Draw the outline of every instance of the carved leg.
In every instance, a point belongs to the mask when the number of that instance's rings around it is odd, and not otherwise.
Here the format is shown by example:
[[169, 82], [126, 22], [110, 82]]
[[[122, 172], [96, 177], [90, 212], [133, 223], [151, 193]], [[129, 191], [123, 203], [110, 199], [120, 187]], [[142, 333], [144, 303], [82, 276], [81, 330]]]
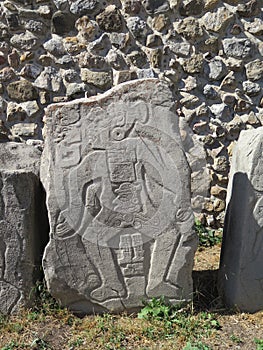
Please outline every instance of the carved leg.
[[157, 297], [163, 295], [174, 299], [178, 298], [180, 292], [180, 288], [174, 285], [167, 280], [166, 279], [170, 267], [172, 256], [176, 243], [176, 232], [172, 230], [167, 232], [156, 238], [154, 249], [152, 254], [150, 270], [148, 284], [146, 291], [148, 297]]
[[110, 248], [106, 247], [99, 246], [95, 255], [95, 257], [93, 253], [97, 250], [95, 249], [92, 253], [97, 266], [100, 272], [102, 280], [102, 285], [95, 290], [91, 292], [91, 297], [96, 300], [101, 301], [112, 298], [123, 297], [125, 294], [125, 290], [118, 277], [117, 271], [111, 252]]
[[[92, 291], [90, 295], [95, 300], [102, 302], [108, 299], [121, 297], [125, 296], [126, 292], [125, 288], [121, 282], [118, 275], [118, 271], [113, 258], [111, 250], [107, 242], [110, 236], [113, 237], [116, 233], [116, 229], [111, 228], [107, 228], [106, 232], [101, 234], [102, 238], [96, 245], [91, 243], [87, 239], [83, 239], [83, 243], [87, 246], [87, 250], [94, 264], [98, 270], [102, 281], [102, 285], [98, 288]], [[96, 230], [103, 228], [93, 228], [93, 234], [96, 234]]]

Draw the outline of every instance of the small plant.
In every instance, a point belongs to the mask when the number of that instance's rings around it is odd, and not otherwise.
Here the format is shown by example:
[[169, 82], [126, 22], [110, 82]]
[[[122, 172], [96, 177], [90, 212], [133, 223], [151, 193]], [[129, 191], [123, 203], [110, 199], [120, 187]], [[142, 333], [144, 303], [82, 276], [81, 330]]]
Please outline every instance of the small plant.
[[70, 341], [70, 346], [71, 348], [75, 348], [76, 346], [76, 348], [84, 344], [84, 339], [82, 337], [78, 337], [78, 338], [71, 342]]
[[[200, 339], [201, 336], [206, 335], [210, 335], [213, 330], [221, 328], [219, 323], [215, 317], [210, 313], [203, 312], [195, 315], [189, 306], [183, 307], [180, 305], [172, 305], [165, 302], [165, 297], [155, 298], [145, 304], [144, 308], [139, 312], [138, 317], [139, 318], [147, 320], [153, 323], [154, 326], [156, 322], [161, 323], [161, 327], [163, 331], [162, 337], [166, 339], [176, 335], [181, 335], [187, 339]], [[153, 338], [153, 334], [151, 334], [151, 328], [148, 326], [148, 337]]]
[[230, 339], [235, 343], [239, 344], [243, 343], [242, 339], [237, 336], [233, 334], [230, 336]]
[[199, 238], [199, 246], [206, 247], [211, 247], [219, 243], [221, 243], [222, 239], [222, 237], [217, 234], [216, 235], [216, 230], [209, 229], [204, 226], [198, 219], [195, 219], [195, 224], [194, 226]]
[[44, 311], [46, 312], [51, 311], [58, 310], [60, 309], [60, 305], [59, 304], [51, 295], [47, 289], [46, 283], [41, 281], [38, 281], [36, 284], [35, 288], [35, 292], [38, 298], [38, 302], [35, 310], [33, 311]]
[[143, 319], [150, 320], [166, 321], [170, 320], [175, 310], [179, 308], [166, 303], [164, 297], [159, 297], [161, 298], [154, 298], [152, 299], [148, 302], [143, 302], [144, 306], [138, 314], [138, 318]]
[[25, 348], [25, 345], [23, 344], [19, 344], [16, 342], [14, 341], [12, 341], [10, 342], [0, 349], [1, 350], [8, 350], [21, 349]]
[[255, 338], [254, 341], [257, 346], [256, 350], [263, 350], [263, 339], [259, 339]]
[[210, 347], [200, 342], [194, 344], [192, 345], [189, 341], [183, 349], [184, 350], [213, 350]]
[[5, 326], [8, 321], [7, 316], [2, 314], [0, 314], [0, 329]]

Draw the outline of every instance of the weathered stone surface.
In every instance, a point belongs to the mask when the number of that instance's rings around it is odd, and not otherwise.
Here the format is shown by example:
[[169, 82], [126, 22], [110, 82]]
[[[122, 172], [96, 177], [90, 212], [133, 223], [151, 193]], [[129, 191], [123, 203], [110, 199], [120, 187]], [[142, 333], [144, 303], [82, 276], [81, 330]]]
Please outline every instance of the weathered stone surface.
[[42, 68], [34, 64], [26, 64], [23, 68], [20, 73], [20, 75], [24, 77], [24, 78], [35, 79], [38, 77], [41, 72]]
[[147, 63], [147, 58], [146, 54], [142, 51], [132, 51], [127, 57], [130, 62], [135, 66], [141, 68], [143, 68]]
[[116, 70], [121, 70], [128, 69], [128, 67], [123, 57], [120, 52], [117, 51], [119, 50], [110, 50], [107, 55], [107, 60], [111, 67], [115, 69]]
[[244, 20], [242, 21], [244, 25], [245, 30], [252, 34], [258, 35], [262, 35], [263, 33], [263, 22], [261, 18], [256, 18], [252, 21], [248, 21], [250, 22]]
[[0, 65], [4, 65], [5, 64], [7, 60], [5, 55], [1, 53], [0, 54]]
[[230, 91], [234, 91], [236, 88], [238, 84], [238, 82], [235, 75], [233, 71], [232, 71], [228, 73], [222, 81], [220, 88], [223, 90]]
[[106, 31], [107, 32], [118, 32], [122, 27], [122, 19], [121, 15], [119, 11], [115, 5], [109, 5], [109, 6], [105, 8], [105, 10], [98, 15], [96, 16], [96, 20], [100, 28]]
[[40, 277], [41, 251], [46, 237], [43, 229], [47, 229], [47, 226], [43, 219], [43, 199], [40, 190], [40, 185], [38, 176], [40, 159], [40, 153], [36, 148], [26, 145], [14, 143], [1, 144], [0, 169], [0, 312], [6, 314], [18, 311], [20, 307], [32, 304], [33, 298], [32, 290], [36, 279]]
[[222, 41], [224, 51], [227, 56], [237, 58], [237, 59], [249, 57], [253, 54], [253, 47], [251, 41], [247, 39], [233, 38], [227, 38]]
[[263, 162], [262, 154], [263, 136], [263, 128], [259, 128], [255, 130], [242, 131], [238, 142], [234, 150], [228, 190], [227, 207], [223, 239], [219, 277], [219, 284], [222, 295], [229, 306], [237, 306], [239, 310], [243, 311], [254, 312], [263, 309], [263, 223], [262, 209], [263, 203], [262, 197], [263, 187], [262, 176]]
[[246, 74], [248, 79], [253, 81], [262, 78], [263, 74], [263, 61], [258, 59], [255, 60], [250, 62], [246, 64], [245, 69], [246, 67]]
[[98, 4], [98, 0], [69, 0], [70, 7], [70, 11], [74, 14], [80, 15], [82, 14], [86, 14], [92, 12], [96, 8]]
[[257, 14], [260, 10], [259, 1], [255, 0], [252, 0], [245, 3], [242, 3], [237, 6], [237, 10], [238, 14], [239, 14], [244, 17], [250, 17]]
[[39, 35], [43, 36], [46, 32], [47, 30], [47, 26], [41, 21], [31, 20], [27, 20], [25, 24], [25, 29], [35, 34], [35, 35]]
[[107, 54], [111, 47], [111, 43], [108, 34], [105, 33], [102, 35], [97, 39], [92, 42], [89, 46], [90, 52], [95, 55], [105, 56]]
[[127, 26], [135, 38], [139, 39], [144, 38], [142, 39], [146, 39], [149, 29], [146, 22], [139, 17], [129, 17], [127, 21]]
[[74, 29], [74, 17], [72, 16], [67, 12], [58, 11], [54, 13], [51, 20], [51, 31], [56, 34], [61, 35], [68, 33], [72, 30]]
[[19, 137], [25, 138], [34, 137], [36, 133], [37, 129], [37, 124], [33, 123], [16, 123], [11, 129], [12, 135]]
[[246, 94], [250, 96], [254, 96], [258, 94], [261, 90], [261, 86], [257, 83], [249, 81], [245, 81], [241, 84], [243, 85], [243, 89]]
[[75, 311], [87, 313], [110, 311], [133, 310], [141, 306], [142, 299], [163, 295], [174, 303], [192, 298], [192, 284], [191, 273], [197, 241], [196, 234], [192, 231], [193, 217], [190, 207], [189, 176], [187, 163], [182, 149], [172, 93], [164, 82], [156, 79], [146, 79], [122, 84], [102, 95], [88, 99], [76, 100], [66, 104], [52, 105], [48, 107], [45, 119], [45, 146], [41, 170], [41, 177], [47, 192], [47, 200], [50, 222], [50, 241], [45, 251], [43, 265], [48, 287], [53, 296]]
[[146, 12], [151, 15], [154, 14], [165, 12], [169, 10], [169, 4], [167, 0], [143, 0], [142, 2], [144, 7], [145, 7]]
[[220, 57], [215, 57], [210, 62], [209, 61], [205, 67], [205, 72], [210, 80], [214, 81], [215, 80], [220, 80], [226, 73], [227, 72], [226, 67], [223, 61]]
[[58, 72], [55, 68], [51, 67], [46, 67], [37, 78], [34, 83], [36, 87], [56, 92], [61, 91], [62, 87], [62, 79]]
[[178, 33], [182, 35], [187, 39], [189, 40], [198, 38], [202, 36], [203, 34], [203, 30], [198, 20], [193, 17], [189, 17], [182, 20], [176, 25], [176, 29]]
[[207, 30], [211, 30], [217, 32], [221, 29], [226, 27], [227, 24], [231, 21], [233, 17], [233, 13], [232, 13], [225, 7], [219, 7], [216, 11], [212, 12], [207, 12], [202, 18], [202, 22]]
[[82, 69], [81, 70], [81, 76], [82, 80], [86, 83], [91, 84], [101, 89], [106, 89], [111, 87], [112, 85], [112, 74], [109, 70], [109, 72], [102, 72], [92, 71], [88, 69], [84, 68]]
[[203, 58], [202, 54], [198, 54], [194, 55], [190, 58], [185, 60], [183, 64], [183, 68], [185, 72], [192, 74], [195, 73], [199, 73], [202, 71], [203, 67]]
[[19, 66], [20, 62], [20, 57], [16, 49], [13, 49], [11, 53], [8, 56], [8, 62], [11, 67], [16, 68]]
[[36, 47], [38, 43], [37, 38], [35, 35], [28, 31], [24, 32], [26, 33], [16, 34], [12, 37], [10, 41], [13, 46], [19, 49], [24, 50], [31, 50]]
[[141, 6], [141, 2], [138, 0], [125, 0], [123, 6], [124, 11], [127, 13], [131, 15], [135, 15], [139, 13]]
[[188, 16], [197, 15], [201, 14], [204, 9], [204, 1], [202, 0], [183, 0], [179, 8], [179, 13], [183, 16]]
[[16, 101], [20, 101], [22, 102], [36, 99], [38, 95], [37, 91], [33, 85], [29, 81], [25, 80], [21, 80], [10, 83], [9, 86], [8, 84], [7, 90], [9, 97], [15, 100]]
[[43, 46], [45, 50], [55, 56], [61, 56], [65, 54], [66, 52], [63, 43], [62, 38], [57, 35], [54, 34], [52, 38], [44, 43]]
[[16, 76], [16, 74], [13, 68], [9, 67], [6, 67], [1, 70], [0, 71], [0, 82], [7, 82], [14, 79]]
[[169, 18], [164, 14], [160, 14], [156, 16], [155, 16], [152, 21], [152, 26], [154, 30], [161, 32], [164, 30], [167, 30], [168, 26], [171, 24]]

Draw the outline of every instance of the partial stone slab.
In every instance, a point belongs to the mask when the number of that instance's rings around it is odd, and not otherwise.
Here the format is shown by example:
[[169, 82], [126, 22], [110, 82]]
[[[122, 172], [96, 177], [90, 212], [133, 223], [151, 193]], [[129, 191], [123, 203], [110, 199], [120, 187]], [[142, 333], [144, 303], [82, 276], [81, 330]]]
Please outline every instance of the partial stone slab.
[[41, 249], [43, 250], [44, 238], [44, 227], [47, 231], [47, 223], [45, 222], [43, 193], [41, 191], [39, 177], [40, 158], [41, 152], [32, 146], [10, 142], [10, 143], [1, 144], [0, 151], [0, 313], [8, 314], [18, 311], [20, 307], [32, 305], [33, 299], [33, 288], [36, 281], [40, 277]]
[[227, 207], [225, 222], [223, 243], [220, 266], [219, 277], [219, 285], [221, 293], [227, 305], [236, 306], [242, 311], [255, 312], [259, 310], [263, 310], [263, 159], [262, 155], [263, 147], [263, 127], [247, 131], [242, 131], [238, 142], [234, 150], [228, 190]]
[[166, 84], [156, 79], [146, 79], [122, 84], [99, 96], [49, 106], [46, 111], [45, 124], [45, 144], [41, 168], [41, 177], [47, 192], [47, 201], [50, 223], [50, 241], [45, 251], [43, 262], [44, 272], [48, 287], [52, 295], [75, 312], [88, 313], [109, 311], [118, 312], [125, 310], [130, 311], [137, 309], [142, 305], [142, 300], [163, 295], [173, 303], [192, 300], [192, 276], [193, 258], [197, 245], [197, 238], [193, 230], [193, 216], [190, 206], [189, 169], [182, 147], [172, 93]]

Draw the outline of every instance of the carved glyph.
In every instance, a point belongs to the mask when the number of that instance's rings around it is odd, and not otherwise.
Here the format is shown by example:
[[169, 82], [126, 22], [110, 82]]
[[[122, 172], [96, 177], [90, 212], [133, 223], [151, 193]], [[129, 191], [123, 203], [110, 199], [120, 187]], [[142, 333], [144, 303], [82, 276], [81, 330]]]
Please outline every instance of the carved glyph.
[[189, 179], [188, 168], [181, 145], [171, 92], [165, 84], [157, 80], [143, 80], [132, 83], [124, 84], [100, 96], [49, 107], [46, 116], [46, 138], [42, 169], [42, 178], [47, 190], [51, 232], [51, 239], [45, 253], [44, 262], [45, 273], [51, 293], [73, 309], [85, 312], [109, 310], [117, 311], [139, 307], [142, 299], [163, 295], [175, 302], [191, 299], [192, 288], [191, 271], [196, 243], [196, 238], [192, 230], [192, 213], [189, 207]]

